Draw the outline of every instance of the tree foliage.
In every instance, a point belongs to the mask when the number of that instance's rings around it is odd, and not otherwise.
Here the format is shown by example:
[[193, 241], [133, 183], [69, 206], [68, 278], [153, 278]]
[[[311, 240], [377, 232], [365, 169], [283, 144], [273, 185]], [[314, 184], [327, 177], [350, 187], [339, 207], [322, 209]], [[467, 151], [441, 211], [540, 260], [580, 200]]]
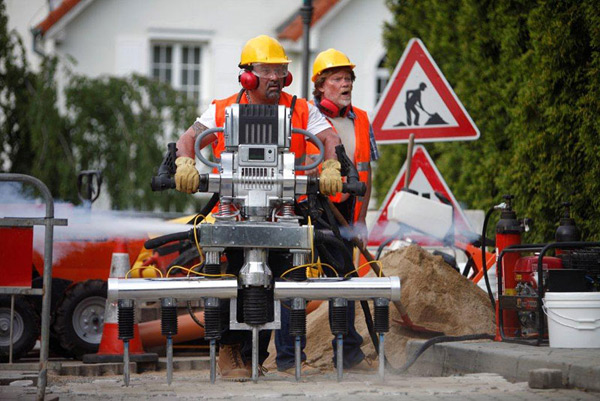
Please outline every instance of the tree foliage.
[[[536, 223], [530, 241], [547, 241], [552, 239], [562, 210], [561, 203], [568, 200], [573, 203], [572, 211], [587, 240], [600, 239], [600, 143], [600, 8], [595, 0], [516, 0], [499, 2], [472, 0], [389, 0], [388, 5], [394, 16], [393, 21], [386, 25], [384, 34], [390, 68], [396, 64], [410, 38], [421, 38], [481, 131], [481, 139], [472, 142], [440, 143], [426, 146], [457, 198], [469, 208], [487, 209], [501, 200], [501, 194], [515, 194], [514, 207], [520, 217], [532, 217]], [[405, 158], [406, 146], [382, 146], [382, 156], [375, 180], [380, 201]]]
[[195, 107], [186, 100], [177, 92], [167, 86], [145, 77], [135, 75], [127, 78], [103, 77], [99, 78], [73, 77], [65, 91], [67, 107], [71, 125], [71, 133], [74, 146], [77, 150], [81, 169], [101, 169], [108, 183], [107, 187], [114, 207], [118, 209], [135, 209], [150, 210], [159, 207], [164, 210], [181, 210], [188, 202], [191, 196], [172, 192], [159, 194], [153, 193], [150, 189], [149, 183], [166, 151], [166, 143], [174, 138], [165, 138], [165, 133], [170, 132], [178, 134], [184, 131], [194, 119]]
[[141, 76], [88, 78], [67, 73], [67, 82], [64, 89], [65, 111], [60, 113], [58, 104], [59, 92], [55, 81], [59, 64], [56, 58], [46, 57], [42, 62], [39, 73], [33, 72], [27, 61], [22, 41], [15, 32], [9, 32], [4, 2], [0, 0], [0, 171], [28, 174], [41, 179], [48, 187], [55, 198], [77, 202], [77, 171], [89, 169], [103, 170], [104, 190], [109, 192], [113, 209], [123, 209], [181, 211], [194, 202], [194, 198], [174, 191], [158, 194], [151, 191], [149, 183], [166, 151], [166, 143], [185, 130], [196, 114], [195, 105], [169, 86]]
[[5, 166], [12, 163], [13, 172], [27, 168], [26, 164], [31, 160], [32, 153], [28, 131], [28, 110], [34, 90], [36, 76], [30, 71], [21, 39], [16, 33], [8, 31], [8, 19], [6, 15], [4, 2], [0, 0], [0, 108], [1, 112], [0, 119], [0, 166]]

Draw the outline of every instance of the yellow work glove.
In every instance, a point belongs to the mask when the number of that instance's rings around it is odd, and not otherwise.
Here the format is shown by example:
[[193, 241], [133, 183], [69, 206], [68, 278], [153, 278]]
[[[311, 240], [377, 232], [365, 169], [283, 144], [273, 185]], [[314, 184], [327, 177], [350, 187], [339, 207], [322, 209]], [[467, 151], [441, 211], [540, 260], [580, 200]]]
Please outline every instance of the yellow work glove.
[[319, 186], [320, 192], [325, 195], [336, 195], [337, 193], [342, 191], [342, 180], [340, 171], [341, 166], [338, 160], [333, 159], [329, 159], [324, 161], [322, 167], [322, 171], [320, 175]]
[[178, 157], [175, 162], [176, 166], [177, 166], [175, 176], [176, 189], [181, 192], [192, 194], [198, 190], [199, 182], [199, 174], [195, 167], [195, 162], [192, 158], [186, 157]]

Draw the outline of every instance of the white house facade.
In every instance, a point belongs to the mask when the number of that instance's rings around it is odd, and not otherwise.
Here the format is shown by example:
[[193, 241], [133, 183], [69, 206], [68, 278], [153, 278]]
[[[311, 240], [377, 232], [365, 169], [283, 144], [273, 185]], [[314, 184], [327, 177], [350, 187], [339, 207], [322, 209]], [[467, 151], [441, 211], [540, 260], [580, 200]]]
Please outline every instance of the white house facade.
[[[38, 25], [40, 47], [61, 56], [72, 56], [76, 61], [72, 71], [88, 76], [142, 74], [168, 82], [197, 101], [201, 111], [214, 99], [227, 96], [238, 91], [240, 87], [237, 81], [239, 56], [244, 43], [250, 38], [263, 34], [279, 38], [293, 61], [290, 68], [295, 78], [288, 92], [301, 95], [301, 63], [302, 38], [297, 29], [295, 35], [286, 35], [295, 18], [297, 28], [299, 16], [294, 17], [304, 2], [300, 0], [65, 0]], [[357, 77], [353, 99], [355, 105], [371, 112], [376, 104], [379, 66], [385, 54], [382, 42], [383, 23], [392, 17], [383, 0], [314, 0], [315, 14], [311, 31], [311, 63], [318, 52], [333, 47], [345, 52], [357, 66], [355, 70]]]

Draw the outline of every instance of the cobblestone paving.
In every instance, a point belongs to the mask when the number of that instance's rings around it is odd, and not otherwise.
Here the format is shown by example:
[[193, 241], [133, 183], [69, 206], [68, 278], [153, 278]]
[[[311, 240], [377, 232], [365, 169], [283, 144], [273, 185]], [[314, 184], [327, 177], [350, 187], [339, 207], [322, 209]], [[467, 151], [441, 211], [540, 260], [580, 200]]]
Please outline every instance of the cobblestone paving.
[[[104, 400], [108, 401], [119, 400], [135, 401], [148, 400], [156, 401], [169, 400], [203, 400], [208, 399], [241, 401], [246, 400], [277, 400], [292, 401], [306, 399], [357, 401], [374, 400], [404, 400], [427, 401], [439, 400], [456, 401], [487, 400], [533, 401], [540, 400], [551, 401], [600, 400], [600, 393], [586, 392], [574, 389], [546, 390], [532, 390], [524, 383], [510, 383], [497, 374], [474, 374], [445, 377], [387, 376], [384, 384], [375, 376], [348, 374], [340, 384], [334, 374], [314, 376], [298, 383], [291, 378], [269, 373], [257, 383], [235, 383], [219, 381], [214, 385], [210, 385], [207, 371], [175, 372], [173, 384], [168, 387], [164, 374], [156, 372], [132, 375], [130, 386], [125, 387], [120, 376], [92, 377], [76, 377], [50, 376], [47, 396], [58, 396], [60, 400]], [[9, 387], [0, 387], [0, 399], [16, 400], [29, 398], [35, 394], [35, 387]]]

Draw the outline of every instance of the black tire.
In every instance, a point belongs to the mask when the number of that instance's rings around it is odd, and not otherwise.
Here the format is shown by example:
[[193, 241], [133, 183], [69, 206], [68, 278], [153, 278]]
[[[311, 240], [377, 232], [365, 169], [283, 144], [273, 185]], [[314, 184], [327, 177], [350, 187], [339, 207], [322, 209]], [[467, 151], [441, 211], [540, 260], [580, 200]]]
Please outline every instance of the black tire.
[[[56, 278], [52, 278], [51, 301], [51, 312], [49, 346], [50, 356], [57, 356], [65, 358], [72, 358], [73, 356], [69, 351], [65, 349], [60, 345], [60, 341], [54, 328], [55, 314], [58, 304], [63, 298], [66, 290], [72, 283], [72, 281]], [[42, 296], [37, 295], [28, 297], [34, 306], [39, 316], [41, 316], [42, 302]], [[32, 288], [42, 288], [43, 282], [43, 277], [35, 277], [32, 282]]]
[[104, 320], [104, 312], [107, 293], [107, 282], [100, 280], [90, 280], [72, 285], [66, 290], [63, 298], [58, 304], [53, 325], [53, 330], [60, 343], [61, 347], [76, 358], [81, 360], [84, 354], [97, 353], [101, 339]]
[[[13, 362], [22, 357], [32, 350], [35, 345], [40, 333], [40, 318], [30, 302], [22, 296], [15, 296], [13, 323]], [[10, 320], [11, 296], [0, 296], [0, 362], [6, 362], [9, 360], [10, 340]]]

